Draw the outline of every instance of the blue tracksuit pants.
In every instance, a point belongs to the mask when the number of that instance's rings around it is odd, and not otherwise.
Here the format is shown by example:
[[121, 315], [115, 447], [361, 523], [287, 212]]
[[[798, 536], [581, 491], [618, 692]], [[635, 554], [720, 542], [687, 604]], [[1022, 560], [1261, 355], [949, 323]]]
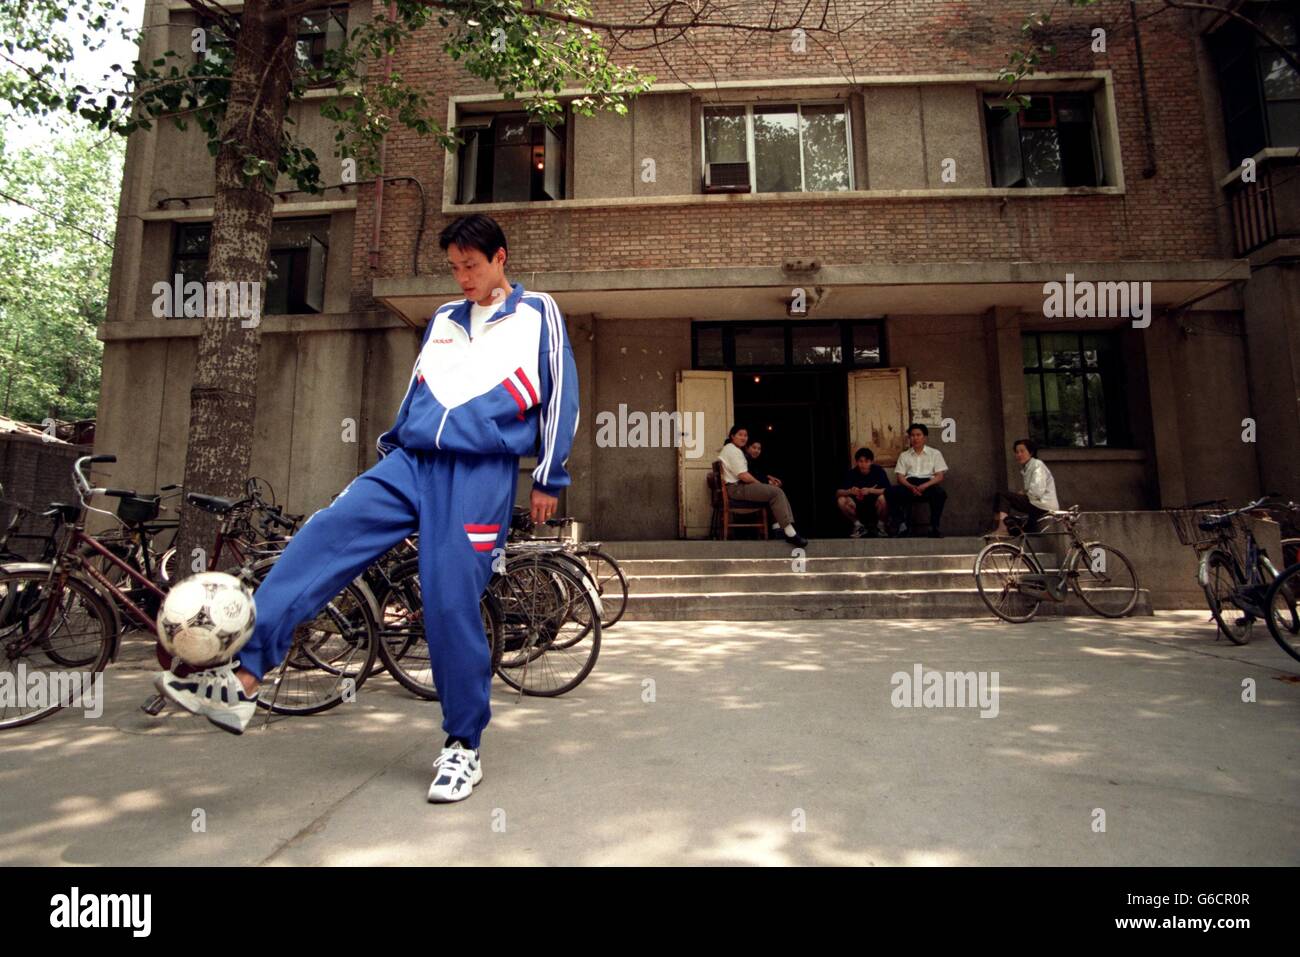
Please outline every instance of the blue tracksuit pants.
[[478, 605], [491, 573], [493, 550], [505, 545], [518, 473], [518, 457], [509, 453], [488, 455], [439, 451], [414, 451], [398, 447], [352, 481], [331, 505], [314, 513], [295, 535], [256, 592], [256, 625], [252, 637], [237, 655], [241, 665], [259, 679], [279, 665], [288, 653], [295, 627], [311, 617], [378, 558], [412, 532], [419, 531], [418, 559], [427, 639], [434, 680], [441, 699], [444, 731], [476, 748], [490, 717], [490, 655]]

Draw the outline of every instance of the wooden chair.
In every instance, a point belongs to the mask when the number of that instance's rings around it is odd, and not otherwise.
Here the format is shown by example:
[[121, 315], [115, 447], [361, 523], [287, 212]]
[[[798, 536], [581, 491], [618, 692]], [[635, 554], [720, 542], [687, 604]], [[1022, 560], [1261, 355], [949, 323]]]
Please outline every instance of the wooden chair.
[[[715, 460], [707, 479], [713, 511], [711, 521], [710, 538], [715, 539], [729, 540], [731, 529], [738, 528], [757, 528], [761, 530], [763, 539], [768, 539], [770, 522], [768, 508], [765, 504], [742, 502], [733, 504], [722, 477], [720, 461]], [[732, 516], [746, 516], [757, 515], [757, 521], [735, 521]]]

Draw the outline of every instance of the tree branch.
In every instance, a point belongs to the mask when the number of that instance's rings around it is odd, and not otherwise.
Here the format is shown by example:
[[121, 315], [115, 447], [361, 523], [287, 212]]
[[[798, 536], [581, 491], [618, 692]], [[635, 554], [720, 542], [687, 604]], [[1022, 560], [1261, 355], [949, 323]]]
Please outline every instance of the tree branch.
[[188, 5], [201, 14], [220, 22], [232, 38], [239, 28], [239, 19], [229, 11], [207, 0], [185, 0]]
[[58, 225], [75, 230], [103, 244], [112, 249], [114, 244], [89, 231], [73, 223], [59, 219], [49, 212], [21, 199], [0, 190], [0, 197], [8, 201], [31, 209]]
[[1273, 38], [1257, 23], [1233, 9], [1203, 2], [1193, 2], [1193, 0], [1164, 0], [1165, 6], [1169, 8], [1189, 10], [1205, 10], [1224, 15], [1246, 25], [1271, 48], [1280, 54], [1300, 78], [1300, 60], [1289, 50]]

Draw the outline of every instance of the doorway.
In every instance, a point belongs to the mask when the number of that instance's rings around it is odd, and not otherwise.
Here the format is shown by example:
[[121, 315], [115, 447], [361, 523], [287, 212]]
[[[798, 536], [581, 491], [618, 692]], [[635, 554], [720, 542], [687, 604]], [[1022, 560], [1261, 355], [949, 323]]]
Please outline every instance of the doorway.
[[847, 378], [843, 368], [782, 372], [736, 372], [734, 376], [734, 422], [749, 430], [750, 439], [762, 442], [762, 453], [755, 468], [779, 478], [790, 502], [799, 531], [810, 537], [842, 537], [846, 530], [832, 494], [849, 466], [847, 398]]

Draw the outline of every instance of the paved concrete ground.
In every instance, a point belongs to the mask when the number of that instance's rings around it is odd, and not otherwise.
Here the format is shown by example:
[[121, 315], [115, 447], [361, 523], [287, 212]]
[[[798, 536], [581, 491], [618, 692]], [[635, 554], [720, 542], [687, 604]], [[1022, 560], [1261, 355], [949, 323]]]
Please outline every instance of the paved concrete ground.
[[[438, 705], [414, 700], [386, 678], [366, 684], [355, 703], [318, 717], [285, 719], [236, 739], [182, 714], [150, 719], [136, 709], [150, 691], [141, 642], [108, 673], [108, 703], [97, 721], [72, 712], [0, 736], [0, 864], [999, 864], [1299, 864], [1300, 843], [1300, 667], [1263, 634], [1244, 649], [1217, 642], [1202, 613], [1163, 613], [1116, 623], [1088, 617], [1012, 626], [987, 620], [627, 623], [610, 630], [594, 675], [567, 698], [518, 700], [498, 683], [484, 749], [486, 779], [462, 805], [430, 806], [424, 800], [440, 717]], [[999, 671], [999, 714], [982, 719], [976, 710], [894, 708], [890, 676], [919, 664], [929, 671]], [[1254, 679], [1258, 701], [1242, 703], [1242, 681]], [[206, 833], [191, 829], [196, 807], [206, 814]], [[1105, 811], [1105, 833], [1091, 829], [1097, 807]], [[652, 678], [654, 702], [642, 700]]]

